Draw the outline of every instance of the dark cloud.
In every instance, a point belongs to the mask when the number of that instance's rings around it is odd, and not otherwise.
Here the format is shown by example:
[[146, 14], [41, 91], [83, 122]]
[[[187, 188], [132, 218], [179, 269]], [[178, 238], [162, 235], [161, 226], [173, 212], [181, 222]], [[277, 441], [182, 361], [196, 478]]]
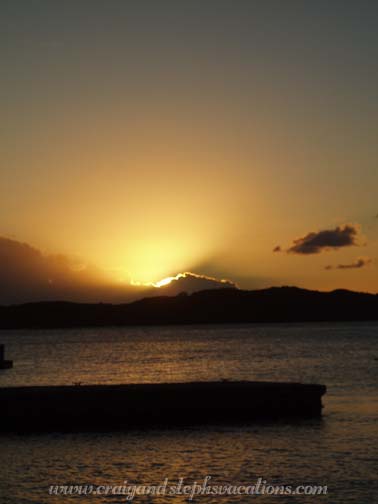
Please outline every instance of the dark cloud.
[[175, 277], [165, 286], [160, 287], [160, 293], [174, 295], [183, 292], [191, 293], [202, 290], [221, 288], [237, 288], [237, 285], [233, 282], [229, 280], [215, 278], [190, 272], [185, 272], [179, 274]]
[[5, 304], [56, 299], [81, 301], [82, 300], [95, 301], [100, 300], [102, 295], [107, 298], [110, 291], [110, 283], [105, 273], [95, 267], [83, 264], [75, 259], [62, 255], [44, 255], [38, 250], [25, 243], [18, 242], [18, 241], [0, 237], [0, 303]]
[[282, 251], [281, 246], [277, 245], [273, 250], [274, 253], [280, 252]]
[[357, 269], [362, 268], [372, 263], [372, 259], [360, 257], [360, 258], [356, 259], [353, 263], [345, 264], [340, 264], [335, 266], [331, 265], [326, 266], [325, 268], [326, 270], [339, 269]]
[[305, 255], [310, 254], [317, 254], [325, 250], [337, 249], [349, 246], [358, 245], [357, 240], [359, 229], [357, 226], [351, 224], [347, 224], [343, 226], [337, 226], [336, 228], [329, 230], [323, 230], [316, 232], [311, 232], [301, 238], [294, 240], [293, 245], [286, 251], [289, 253], [301, 254]]

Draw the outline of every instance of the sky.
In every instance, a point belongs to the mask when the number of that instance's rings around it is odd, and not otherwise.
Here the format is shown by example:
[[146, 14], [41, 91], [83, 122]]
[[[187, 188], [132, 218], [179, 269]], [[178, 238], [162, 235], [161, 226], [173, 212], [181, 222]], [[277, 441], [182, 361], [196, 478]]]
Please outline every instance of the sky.
[[[145, 0], [126, 1], [110, 0], [3, 0], [0, 5], [1, 116], [0, 157], [0, 274], [17, 291], [20, 282], [33, 293], [35, 278], [48, 285], [81, 272], [89, 289], [105, 283], [118, 291], [136, 284], [148, 284], [185, 272], [234, 282], [241, 288], [261, 288], [273, 285], [289, 285], [324, 290], [343, 288], [378, 293], [378, 168], [378, 29], [378, 3], [372, 0], [349, 1]], [[45, 265], [37, 268], [30, 258], [34, 251]], [[9, 274], [9, 260], [15, 276]]]

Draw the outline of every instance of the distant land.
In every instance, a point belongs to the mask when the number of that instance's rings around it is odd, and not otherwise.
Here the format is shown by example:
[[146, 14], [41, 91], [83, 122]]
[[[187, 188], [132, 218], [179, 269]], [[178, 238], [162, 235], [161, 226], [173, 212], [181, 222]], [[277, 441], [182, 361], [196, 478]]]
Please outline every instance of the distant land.
[[166, 296], [146, 298], [127, 304], [91, 304], [64, 302], [44, 302], [7, 306], [0, 306], [0, 329], [39, 328], [61, 328], [89, 326], [116, 326], [139, 325], [243, 323], [309, 322], [314, 321], [357, 321], [378, 320], [378, 295], [344, 290], [325, 292], [307, 290], [294, 287], [275, 287], [261, 290], [243, 290], [226, 288], [222, 289], [200, 291], [189, 295], [185, 293], [174, 296]]

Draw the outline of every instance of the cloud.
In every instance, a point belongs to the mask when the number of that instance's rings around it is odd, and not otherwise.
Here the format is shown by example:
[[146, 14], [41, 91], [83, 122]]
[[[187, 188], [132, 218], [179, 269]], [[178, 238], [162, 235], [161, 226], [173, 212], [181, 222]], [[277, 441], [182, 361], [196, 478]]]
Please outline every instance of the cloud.
[[326, 266], [325, 268], [326, 270], [339, 269], [357, 269], [362, 268], [372, 263], [372, 259], [367, 257], [359, 257], [361, 258], [357, 258], [354, 262], [347, 264], [340, 264], [335, 266], [331, 265]]
[[172, 281], [164, 287], [158, 288], [152, 284], [146, 285], [133, 285], [115, 280], [113, 275], [92, 265], [83, 263], [76, 258], [63, 255], [48, 255], [29, 245], [18, 241], [0, 237], [0, 304], [8, 304], [52, 300], [63, 300], [79, 302], [101, 302], [120, 303], [127, 302], [148, 296], [167, 295], [174, 295], [184, 291], [189, 293], [205, 289], [225, 287], [236, 287], [233, 282], [188, 272], [172, 277]]
[[229, 280], [216, 278], [198, 274], [191, 272], [185, 272], [179, 274], [174, 277], [169, 277], [170, 281], [166, 285], [162, 285], [159, 290], [163, 294], [174, 295], [183, 292], [191, 293], [202, 290], [221, 288], [237, 288], [237, 285], [233, 282]]
[[84, 264], [76, 259], [59, 254], [51, 255], [45, 255], [37, 249], [27, 244], [0, 236], [0, 303], [6, 304], [10, 303], [57, 299], [83, 300], [84, 299], [97, 300], [97, 295], [102, 291], [109, 291], [109, 282], [106, 273], [92, 266]]
[[287, 249], [287, 253], [292, 253], [305, 255], [312, 254], [317, 254], [329, 250], [334, 250], [349, 246], [358, 246], [357, 240], [359, 232], [358, 226], [351, 224], [347, 224], [343, 226], [337, 226], [336, 228], [328, 230], [323, 230], [316, 232], [311, 232], [304, 236], [293, 241], [293, 245]]

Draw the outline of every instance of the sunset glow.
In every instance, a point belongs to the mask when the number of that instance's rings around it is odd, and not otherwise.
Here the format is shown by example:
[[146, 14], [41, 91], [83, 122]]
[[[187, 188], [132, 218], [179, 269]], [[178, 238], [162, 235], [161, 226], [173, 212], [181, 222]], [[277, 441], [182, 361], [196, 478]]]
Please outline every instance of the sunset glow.
[[264, 504], [291, 502], [291, 496], [312, 504], [311, 496], [328, 494], [333, 504], [373, 502], [377, 471], [375, 410], [378, 402], [378, 0], [0, 0], [1, 121], [0, 128], [0, 463], [0, 502], [64, 504], [79, 495], [110, 501], [172, 502], [197, 501], [242, 504], [264, 493]]
[[172, 281], [177, 280], [181, 279], [179, 278], [184, 278], [188, 275], [190, 275], [194, 277], [198, 275], [191, 273], [184, 272], [186, 273], [180, 273], [174, 276], [171, 276], [167, 277], [155, 282], [142, 282], [133, 280], [132, 279], [131, 284], [137, 286], [151, 286], [156, 288], [160, 288], [169, 285]]
[[158, 288], [165, 286], [171, 283], [175, 278], [176, 277], [167, 277], [155, 283], [153, 283], [154, 286]]
[[[156, 282], [142, 282], [134, 280], [131, 280], [131, 285], [138, 286], [144, 286], [149, 287], [149, 286], [153, 287], [158, 288], [165, 286], [171, 283], [176, 277], [168, 277]], [[177, 277], [181, 276], [182, 275], [178, 275]]]
[[[4, 111], [0, 179], [0, 236], [27, 244], [47, 256], [74, 257], [76, 262], [92, 265], [85, 272], [87, 284], [102, 279], [112, 284], [166, 286], [177, 272], [193, 271], [216, 278], [230, 278], [246, 289], [288, 284], [323, 290], [342, 288], [374, 292], [378, 289], [377, 253], [378, 231], [376, 195], [372, 188], [378, 187], [376, 111], [378, 80], [370, 66], [376, 62], [376, 30], [370, 29], [372, 16], [359, 7], [360, 26], [350, 31], [355, 16], [347, 17], [345, 24], [322, 23], [335, 7], [320, 8], [317, 1], [295, 13], [285, 2], [278, 2], [276, 16], [264, 2], [224, 3], [217, 13], [205, 2], [170, 2], [163, 8], [159, 2], [132, 2], [110, 2], [114, 6], [105, 9], [96, 2], [89, 9], [79, 2], [48, 2], [39, 10], [26, 1], [21, 13], [17, 2], [6, 2], [0, 54], [4, 69], [2, 105]], [[333, 245], [331, 233], [351, 223], [359, 232], [355, 239], [345, 236], [345, 245]], [[34, 279], [48, 277], [38, 269], [38, 261], [30, 262]], [[59, 271], [62, 282], [73, 284], [69, 273]], [[26, 259], [21, 255], [15, 271], [21, 271]], [[332, 240], [327, 244], [316, 245], [325, 237]], [[291, 28], [295, 16], [300, 30]]]

